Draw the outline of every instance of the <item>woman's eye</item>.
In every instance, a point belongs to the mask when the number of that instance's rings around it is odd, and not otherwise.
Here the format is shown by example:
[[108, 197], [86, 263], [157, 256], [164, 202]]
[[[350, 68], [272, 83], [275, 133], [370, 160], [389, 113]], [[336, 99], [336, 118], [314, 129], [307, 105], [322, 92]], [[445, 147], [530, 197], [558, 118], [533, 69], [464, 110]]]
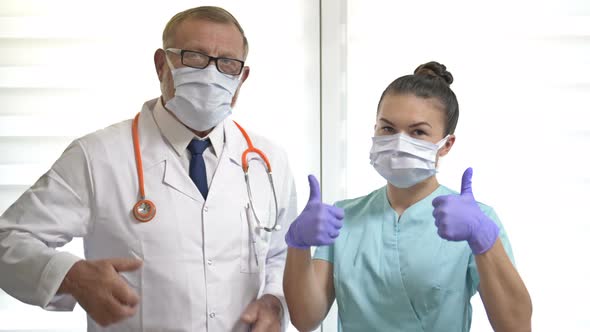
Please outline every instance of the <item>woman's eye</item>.
[[416, 136], [423, 136], [428, 134], [424, 131], [419, 129], [415, 129], [417, 130], [414, 130], [413, 134]]
[[395, 131], [395, 129], [391, 127], [387, 126], [383, 127], [380, 129], [384, 132], [389, 133], [394, 133]]

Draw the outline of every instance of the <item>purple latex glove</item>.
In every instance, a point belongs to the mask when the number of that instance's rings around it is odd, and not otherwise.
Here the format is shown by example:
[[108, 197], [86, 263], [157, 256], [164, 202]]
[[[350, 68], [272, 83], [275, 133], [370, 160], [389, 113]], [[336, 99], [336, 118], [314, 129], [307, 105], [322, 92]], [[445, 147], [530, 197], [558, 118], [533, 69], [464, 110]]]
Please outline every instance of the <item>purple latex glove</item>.
[[312, 246], [322, 246], [332, 244], [339, 235], [339, 230], [343, 224], [344, 213], [343, 209], [337, 207], [322, 203], [321, 198], [321, 194], [318, 181], [313, 175], [308, 175], [310, 190], [310, 194], [308, 202], [301, 214], [294, 220], [285, 236], [285, 239], [288, 246], [302, 249], [306, 249]]
[[471, 249], [474, 254], [481, 254], [489, 250], [494, 245], [499, 233], [499, 228], [491, 219], [482, 212], [474, 198], [472, 191], [472, 168], [467, 168], [462, 176], [461, 195], [452, 195], [440, 196], [431, 201], [434, 208], [433, 214], [438, 231], [439, 236], [445, 239], [453, 241], [467, 241]]

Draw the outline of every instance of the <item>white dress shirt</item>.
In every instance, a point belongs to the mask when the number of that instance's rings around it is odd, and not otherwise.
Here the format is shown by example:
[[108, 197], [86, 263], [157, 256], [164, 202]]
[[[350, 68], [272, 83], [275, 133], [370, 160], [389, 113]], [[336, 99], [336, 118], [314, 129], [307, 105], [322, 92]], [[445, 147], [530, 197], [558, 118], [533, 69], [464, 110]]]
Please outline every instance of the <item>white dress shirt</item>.
[[224, 128], [223, 123], [217, 126], [205, 137], [199, 137], [181, 123], [168, 111], [164, 108], [160, 98], [154, 108], [154, 118], [158, 126], [164, 137], [173, 148], [181, 160], [183, 166], [187, 171], [188, 175], [191, 157], [191, 153], [187, 148], [189, 144], [193, 139], [204, 140], [209, 139], [211, 143], [203, 153], [203, 158], [205, 163], [208, 187], [212, 182], [213, 177], [218, 164], [218, 157], [222, 154], [225, 141]]

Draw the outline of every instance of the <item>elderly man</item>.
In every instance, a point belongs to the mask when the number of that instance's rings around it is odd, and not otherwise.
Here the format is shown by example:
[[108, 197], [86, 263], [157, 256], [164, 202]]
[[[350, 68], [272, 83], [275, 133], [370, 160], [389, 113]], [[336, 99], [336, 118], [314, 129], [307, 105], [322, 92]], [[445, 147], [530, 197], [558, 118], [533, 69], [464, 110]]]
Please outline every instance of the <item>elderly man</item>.
[[[177, 14], [168, 23], [163, 34], [163, 47], [155, 52], [154, 61], [161, 88], [162, 97], [146, 102], [135, 119], [122, 122], [75, 140], [51, 168], [0, 217], [0, 287], [19, 300], [51, 310], [72, 310], [77, 302], [88, 312], [88, 331], [277, 331], [286, 326], [288, 317], [282, 290], [282, 278], [286, 249], [283, 235], [296, 214], [295, 188], [285, 153], [266, 139], [248, 132], [229, 119], [240, 88], [248, 77], [250, 68], [244, 65], [248, 50], [248, 43], [241, 26], [231, 14], [219, 7], [197, 7]], [[85, 259], [54, 249], [69, 242], [74, 237], [84, 238]], [[253, 146], [263, 152], [242, 158], [242, 153]], [[270, 179], [266, 171], [271, 164], [274, 177]]]

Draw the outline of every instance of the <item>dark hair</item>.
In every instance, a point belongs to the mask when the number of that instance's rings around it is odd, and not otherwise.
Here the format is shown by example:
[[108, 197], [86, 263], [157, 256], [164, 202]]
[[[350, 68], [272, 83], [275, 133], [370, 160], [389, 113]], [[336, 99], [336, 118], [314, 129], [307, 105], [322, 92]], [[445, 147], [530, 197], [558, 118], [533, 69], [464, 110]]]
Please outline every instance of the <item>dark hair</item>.
[[413, 75], [408, 75], [400, 77], [393, 81], [383, 92], [379, 101], [378, 112], [384, 96], [392, 94], [412, 94], [418, 97], [425, 98], [435, 98], [443, 105], [447, 120], [445, 128], [445, 136], [454, 133], [459, 117], [459, 108], [456, 96], [450, 87], [453, 80], [452, 74], [447, 70], [445, 65], [432, 61], [421, 65], [416, 68]]

